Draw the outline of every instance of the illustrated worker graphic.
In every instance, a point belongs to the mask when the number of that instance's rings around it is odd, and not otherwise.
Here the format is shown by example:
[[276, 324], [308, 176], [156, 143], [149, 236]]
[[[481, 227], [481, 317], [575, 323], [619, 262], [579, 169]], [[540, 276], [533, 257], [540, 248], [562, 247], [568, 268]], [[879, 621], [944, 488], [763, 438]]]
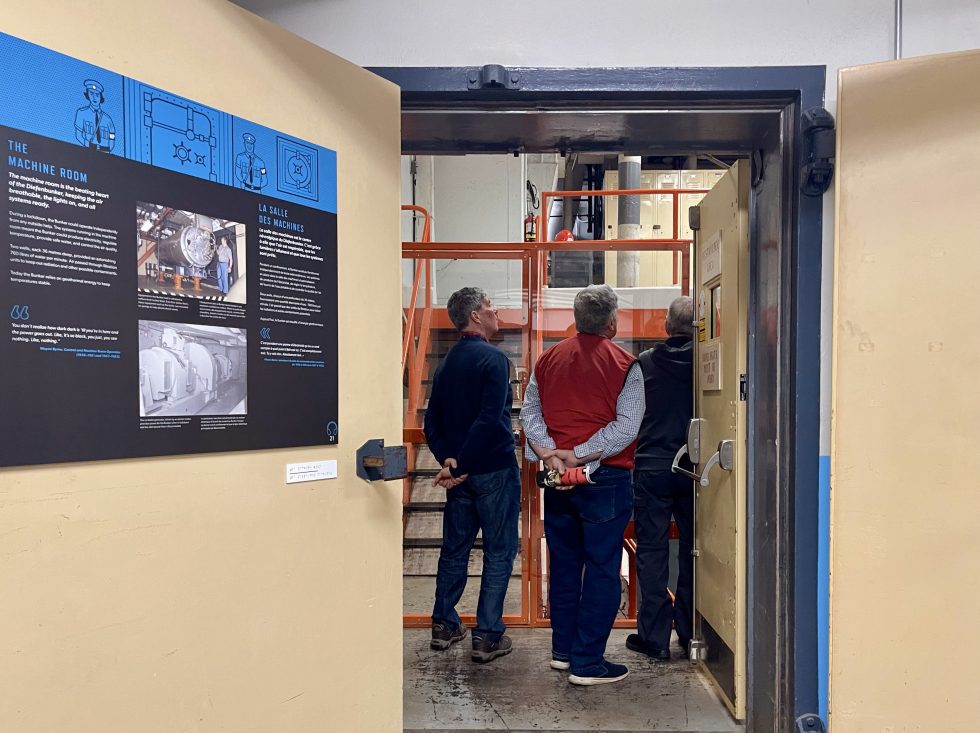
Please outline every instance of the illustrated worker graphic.
[[116, 134], [112, 118], [103, 108], [105, 98], [103, 85], [96, 80], [88, 79], [84, 81], [84, 95], [88, 101], [87, 105], [79, 108], [76, 112], [74, 123], [76, 138], [80, 144], [101, 152], [111, 152], [114, 146]]
[[250, 133], [244, 133], [242, 137], [245, 150], [236, 156], [236, 175], [244, 189], [259, 191], [267, 184], [267, 170], [264, 160], [255, 153], [255, 136]]

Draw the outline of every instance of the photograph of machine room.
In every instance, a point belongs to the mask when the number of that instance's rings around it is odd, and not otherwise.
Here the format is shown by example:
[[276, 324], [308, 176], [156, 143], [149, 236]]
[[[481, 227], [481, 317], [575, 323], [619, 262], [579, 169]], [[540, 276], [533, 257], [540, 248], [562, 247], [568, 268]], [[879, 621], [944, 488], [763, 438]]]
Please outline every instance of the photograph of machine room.
[[139, 322], [139, 417], [161, 417], [203, 415], [246, 415], [247, 409], [246, 330], [238, 328], [145, 320]]
[[[629, 251], [599, 246], [589, 252], [569, 248], [571, 242], [629, 239], [694, 240], [687, 214], [724, 175], [734, 160], [695, 155], [659, 157], [593, 153], [565, 154], [403, 155], [402, 203], [423, 208], [431, 215], [430, 242], [452, 242], [485, 255], [403, 257], [402, 290], [407, 324], [430, 323], [425, 353], [418, 353], [419, 365], [406, 365], [406, 426], [420, 424], [436, 369], [459, 337], [448, 318], [447, 301], [453, 292], [468, 285], [483, 288], [497, 309], [500, 329], [491, 342], [510, 359], [513, 402], [511, 413], [514, 430], [520, 432], [519, 412], [532, 365], [527, 350], [538, 334], [529, 334], [528, 264], [522, 259], [491, 254], [496, 243], [534, 242], [541, 226], [550, 245], [541, 290], [541, 348], [546, 349], [576, 333], [572, 306], [576, 293], [590, 284], [609, 284], [617, 293], [620, 311], [617, 344], [635, 355], [666, 340], [665, 317], [672, 300], [690, 294], [692, 277], [688, 243], [667, 251]], [[671, 663], [665, 664], [625, 649], [626, 636], [636, 631], [636, 558], [624, 549], [620, 578], [622, 591], [618, 618], [607, 645], [607, 659], [628, 665], [632, 676], [618, 685], [604, 685], [584, 695], [549, 665], [552, 632], [548, 626], [548, 552], [542, 524], [543, 506], [529, 503], [526, 473], [519, 529], [519, 547], [504, 604], [504, 617], [515, 651], [485, 667], [470, 662], [468, 637], [448, 651], [429, 650], [428, 614], [432, 612], [442, 535], [446, 491], [433, 483], [439, 466], [425, 444], [417, 444], [403, 501], [404, 730], [580, 730], [735, 731], [741, 729], [704, 675], [688, 661], [674, 637]], [[479, 599], [483, 553], [479, 535], [469, 556], [467, 586], [456, 609], [472, 629]], [[629, 217], [619, 215], [624, 207], [617, 196], [543, 197], [544, 191], [675, 190], [689, 193], [660, 193], [631, 197]], [[402, 212], [402, 239], [423, 251], [424, 217], [416, 211]], [[668, 588], [677, 589], [679, 543], [676, 529], [670, 535]], [[620, 162], [630, 157], [629, 180], [620, 181]], [[430, 288], [426, 290], [426, 269], [432, 274]], [[518, 441], [517, 460], [526, 465]], [[412, 374], [421, 383], [413, 393]]]
[[224, 219], [152, 203], [138, 202], [136, 212], [137, 234], [137, 265], [138, 287], [142, 291], [208, 299], [217, 299], [244, 304], [246, 300], [246, 268], [245, 225]]

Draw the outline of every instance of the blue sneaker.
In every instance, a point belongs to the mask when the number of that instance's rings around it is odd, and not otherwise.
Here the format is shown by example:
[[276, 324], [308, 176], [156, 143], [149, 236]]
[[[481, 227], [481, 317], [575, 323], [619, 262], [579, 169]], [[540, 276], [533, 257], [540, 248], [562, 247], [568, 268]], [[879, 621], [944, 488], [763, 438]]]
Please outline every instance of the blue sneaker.
[[617, 682], [628, 676], [629, 672], [628, 668], [624, 665], [614, 663], [607, 661], [602, 662], [603, 671], [600, 673], [585, 675], [570, 674], [568, 679], [571, 684], [583, 686], [589, 686]]

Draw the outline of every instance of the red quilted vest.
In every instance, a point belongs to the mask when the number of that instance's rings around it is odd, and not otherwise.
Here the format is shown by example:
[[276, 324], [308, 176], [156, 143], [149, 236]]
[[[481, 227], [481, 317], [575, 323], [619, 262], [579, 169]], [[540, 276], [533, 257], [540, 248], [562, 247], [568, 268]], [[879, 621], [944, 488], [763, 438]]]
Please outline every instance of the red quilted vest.
[[[587, 440], [616, 418], [618, 398], [635, 357], [605, 337], [580, 333], [557, 344], [542, 354], [534, 368], [545, 422], [559, 449], [571, 449]], [[618, 455], [602, 459], [603, 465], [632, 469], [634, 464], [635, 441]]]

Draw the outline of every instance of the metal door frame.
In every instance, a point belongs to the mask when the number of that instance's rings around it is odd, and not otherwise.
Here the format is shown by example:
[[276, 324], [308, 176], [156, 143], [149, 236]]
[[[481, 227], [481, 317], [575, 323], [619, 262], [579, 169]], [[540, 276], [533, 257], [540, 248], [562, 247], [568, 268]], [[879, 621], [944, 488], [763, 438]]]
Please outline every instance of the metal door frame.
[[[822, 199], [803, 196], [799, 189], [802, 154], [801, 114], [807, 109], [824, 106], [825, 66], [780, 67], [672, 68], [518, 68], [482, 75], [480, 67], [382, 67], [369, 69], [402, 87], [403, 131], [415, 113], [452, 115], [464, 109], [486, 115], [481, 139], [471, 129], [456, 137], [430, 140], [403, 153], [534, 152], [575, 149], [575, 139], [537, 150], [516, 139], [493, 140], [494, 114], [567, 105], [661, 111], [667, 128], [684, 130], [684, 114], [716, 110], [728, 114], [728, 140], [753, 161], [754, 183], [750, 202], [748, 532], [748, 606], [747, 731], [790, 730], [797, 717], [818, 711], [818, 546], [820, 394], [820, 333], [822, 234]], [[763, 135], [753, 130], [752, 115], [772, 115], [773, 125]], [[702, 140], [692, 128], [690, 149], [719, 152]], [[470, 88], [486, 77], [503, 81], [493, 88]], [[634, 153], [645, 143], [626, 138], [621, 147]]]

